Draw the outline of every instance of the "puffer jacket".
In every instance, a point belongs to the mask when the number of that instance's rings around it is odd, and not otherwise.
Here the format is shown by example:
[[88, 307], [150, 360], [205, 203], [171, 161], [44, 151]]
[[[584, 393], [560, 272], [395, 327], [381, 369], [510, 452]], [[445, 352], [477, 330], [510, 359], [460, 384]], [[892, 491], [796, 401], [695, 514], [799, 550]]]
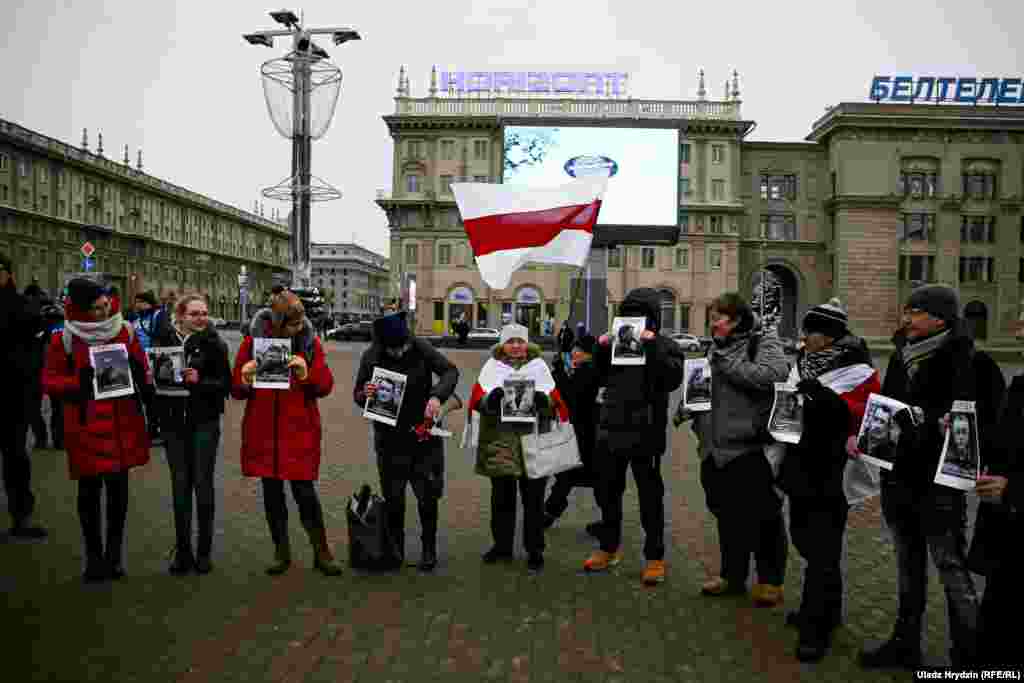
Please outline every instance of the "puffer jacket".
[[170, 428], [182, 428], [217, 420], [223, 413], [226, 398], [230, 395], [232, 379], [227, 346], [216, 330], [210, 325], [203, 331], [192, 334], [183, 342], [174, 327], [162, 329], [161, 335], [151, 338], [151, 347], [184, 346], [186, 366], [197, 370], [199, 374], [199, 383], [185, 386], [189, 393], [188, 397], [170, 397], [157, 395], [154, 400], [154, 409], [160, 414], [163, 425]]
[[[478, 386], [475, 390], [470, 406], [480, 412], [480, 428], [475, 469], [476, 473], [487, 477], [524, 476], [526, 472], [521, 437], [534, 431], [535, 426], [529, 423], [501, 422], [500, 411], [492, 411], [489, 405], [490, 392], [480, 397]], [[524, 360], [514, 361], [504, 354], [501, 344], [492, 347], [491, 359], [517, 370], [534, 360], [543, 357], [539, 345], [528, 344], [527, 356]], [[557, 405], [561, 400], [555, 389], [547, 402], [538, 406], [539, 423], [536, 427], [541, 432], [549, 428], [551, 418], [555, 416]]]
[[620, 305], [618, 315], [622, 317], [643, 317], [647, 319], [646, 327], [655, 333], [654, 339], [643, 342], [645, 361], [643, 366], [612, 365], [611, 345], [598, 344], [593, 358], [600, 376], [598, 384], [605, 387], [604, 397], [598, 412], [599, 439], [605, 439], [610, 451], [658, 456], [666, 451], [669, 395], [682, 383], [684, 359], [675, 343], [660, 333], [661, 294], [654, 289], [641, 288], [629, 292]]
[[[692, 427], [699, 437], [701, 457], [713, 457], [717, 466], [721, 468], [739, 456], [756, 451], [773, 442], [767, 428], [774, 397], [774, 383], [787, 381], [789, 366], [781, 340], [773, 331], [765, 332], [756, 324], [751, 333], [732, 336], [723, 346], [714, 345], [708, 352], [712, 385], [712, 410], [695, 414]], [[755, 350], [751, 360], [750, 353], [752, 346]]]

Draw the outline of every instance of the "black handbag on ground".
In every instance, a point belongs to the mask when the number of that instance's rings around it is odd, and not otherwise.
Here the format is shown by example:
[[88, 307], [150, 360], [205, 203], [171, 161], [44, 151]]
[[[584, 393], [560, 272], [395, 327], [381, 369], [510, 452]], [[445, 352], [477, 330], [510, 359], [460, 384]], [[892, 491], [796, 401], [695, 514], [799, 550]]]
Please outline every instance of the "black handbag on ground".
[[365, 483], [358, 493], [352, 496], [346, 509], [349, 535], [349, 563], [352, 568], [374, 570], [388, 570], [401, 566], [402, 561], [388, 528], [386, 504], [383, 498], [373, 493], [369, 485]]

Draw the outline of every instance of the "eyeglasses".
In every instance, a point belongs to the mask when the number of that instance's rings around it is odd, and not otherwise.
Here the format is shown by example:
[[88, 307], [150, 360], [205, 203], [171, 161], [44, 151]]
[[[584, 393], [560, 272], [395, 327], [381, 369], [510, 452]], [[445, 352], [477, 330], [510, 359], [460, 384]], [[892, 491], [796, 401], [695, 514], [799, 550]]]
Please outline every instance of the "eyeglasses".
[[208, 311], [192, 311], [186, 313], [187, 316], [192, 317], [208, 317]]

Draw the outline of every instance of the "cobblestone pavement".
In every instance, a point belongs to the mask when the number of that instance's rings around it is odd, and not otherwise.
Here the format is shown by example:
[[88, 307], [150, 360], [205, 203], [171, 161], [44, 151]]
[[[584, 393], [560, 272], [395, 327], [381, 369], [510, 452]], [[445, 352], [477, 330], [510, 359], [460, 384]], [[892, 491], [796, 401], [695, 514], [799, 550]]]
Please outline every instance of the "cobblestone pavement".
[[[838, 630], [830, 656], [815, 666], [801, 666], [793, 657], [796, 633], [783, 625], [784, 609], [754, 610], [745, 599], [702, 599], [698, 585], [716, 570], [718, 556], [713, 521], [706, 512], [690, 430], [673, 431], [663, 470], [667, 484], [668, 582], [653, 590], [640, 586], [642, 535], [632, 482], [626, 498], [625, 562], [611, 575], [584, 576], [581, 562], [594, 546], [583, 526], [597, 517], [590, 490], [575, 491], [568, 514], [547, 533], [547, 564], [541, 576], [528, 576], [520, 549], [516, 563], [483, 567], [479, 554], [490, 546], [488, 482], [472, 473], [472, 456], [449, 443], [446, 494], [441, 507], [440, 566], [434, 575], [420, 575], [412, 568], [379, 576], [346, 570], [338, 579], [317, 574], [293, 504], [290, 525], [297, 561], [285, 576], [271, 579], [262, 572], [272, 554], [257, 481], [241, 478], [238, 454], [242, 403], [230, 402], [225, 420], [223, 453], [218, 466], [214, 574], [174, 578], [166, 572], [173, 534], [168, 473], [162, 449], [154, 449], [151, 463], [132, 472], [125, 579], [88, 587], [80, 582], [82, 554], [73, 483], [67, 479], [65, 454], [55, 451], [34, 451], [34, 480], [39, 516], [52, 532], [45, 542], [0, 541], [0, 590], [3, 594], [5, 681], [388, 681], [788, 681], [797, 679], [848, 681], [909, 680], [909, 674], [863, 672], [854, 659], [862, 640], [887, 635], [896, 613], [894, 553], [882, 536], [877, 504], [853, 514], [849, 539], [850, 600], [847, 625]], [[362, 482], [377, 483], [366, 425], [349, 398], [360, 345], [331, 343], [329, 360], [338, 381], [334, 394], [321, 403], [325, 427], [320, 487], [331, 542], [340, 559], [347, 553], [344, 505]], [[944, 651], [945, 616], [941, 591], [933, 572], [927, 618], [929, 655], [940, 659]], [[465, 398], [485, 355], [479, 351], [453, 351], [448, 354], [463, 370], [459, 393]], [[798, 604], [800, 560], [792, 548], [786, 588], [790, 609]], [[409, 505], [409, 558], [419, 558], [416, 505]], [[452, 428], [461, 433], [465, 412], [454, 416]]]

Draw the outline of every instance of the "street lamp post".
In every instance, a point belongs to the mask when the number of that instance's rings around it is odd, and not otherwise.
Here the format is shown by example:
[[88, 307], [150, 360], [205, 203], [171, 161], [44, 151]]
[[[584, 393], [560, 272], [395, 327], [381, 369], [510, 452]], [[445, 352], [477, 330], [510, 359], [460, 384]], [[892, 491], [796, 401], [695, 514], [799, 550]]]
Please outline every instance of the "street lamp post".
[[[274, 37], [292, 37], [292, 51], [283, 58], [268, 61], [261, 66], [265, 97], [272, 122], [282, 136], [292, 141], [292, 172], [290, 177], [272, 187], [262, 190], [266, 198], [291, 201], [290, 228], [294, 286], [307, 286], [310, 278], [310, 205], [312, 201], [325, 201], [340, 198], [340, 191], [311, 174], [311, 142], [321, 137], [329, 128], [340, 90], [341, 70], [329, 63], [329, 54], [312, 40], [313, 35], [330, 35], [336, 45], [361, 38], [358, 32], [348, 27], [307, 28], [292, 10], [278, 10], [268, 14], [285, 29], [256, 32], [242, 35], [249, 44], [272, 47]], [[314, 95], [320, 98], [314, 107]]]

